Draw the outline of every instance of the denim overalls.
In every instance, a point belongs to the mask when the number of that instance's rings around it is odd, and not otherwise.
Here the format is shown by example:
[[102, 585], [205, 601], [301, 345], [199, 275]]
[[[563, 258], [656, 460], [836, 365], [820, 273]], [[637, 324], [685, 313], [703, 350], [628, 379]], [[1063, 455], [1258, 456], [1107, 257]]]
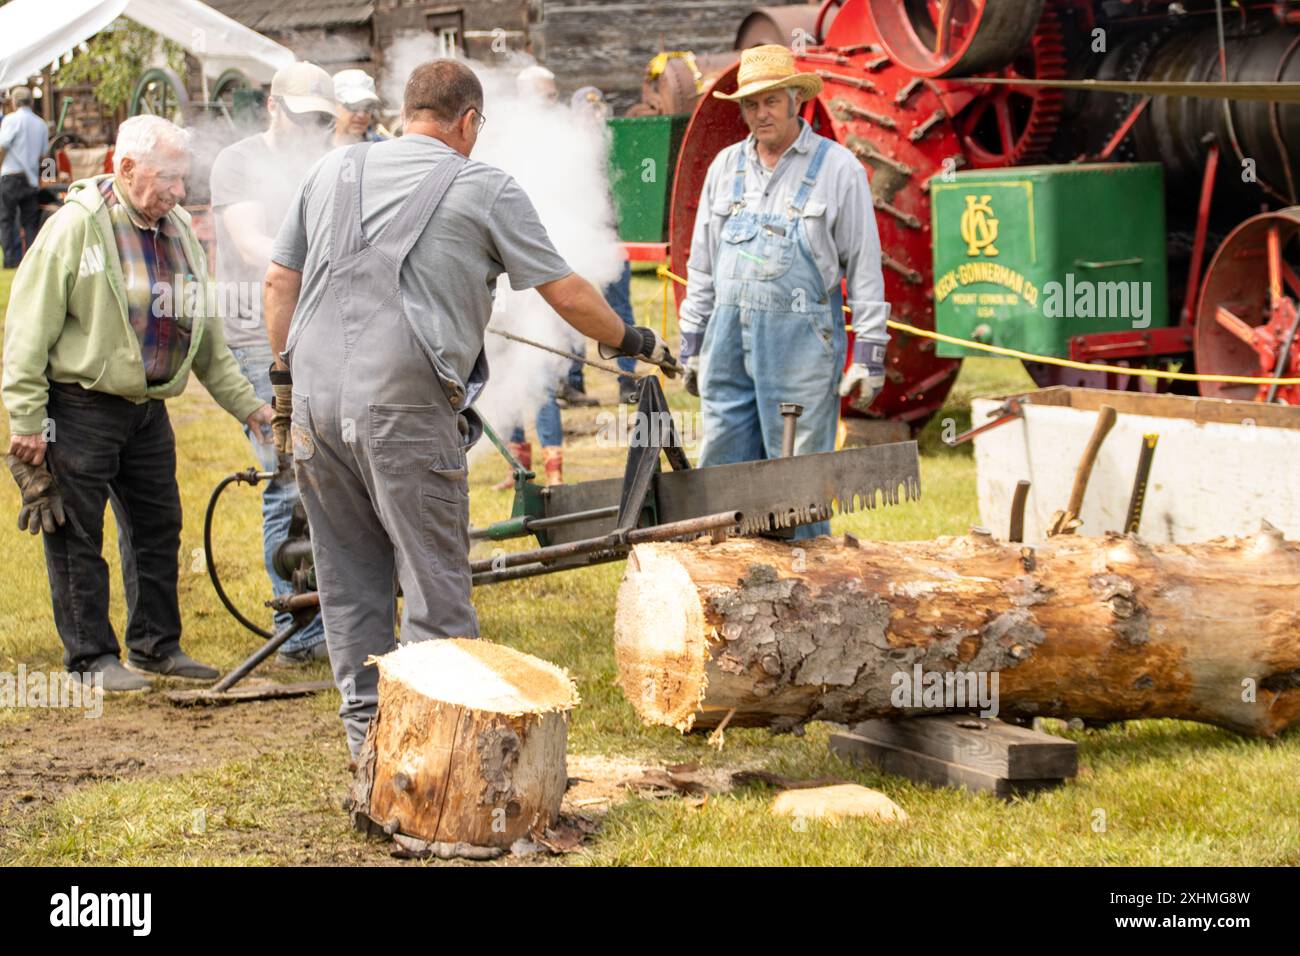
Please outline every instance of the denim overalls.
[[[837, 390], [846, 357], [847, 339], [840, 289], [827, 290], [811, 255], [802, 215], [831, 141], [822, 139], [786, 213], [757, 213], [743, 209], [746, 148], [739, 149], [729, 218], [724, 227], [714, 269], [715, 307], [703, 337], [700, 365], [700, 385], [703, 434], [700, 466], [780, 457], [784, 428], [779, 403], [796, 402], [804, 408], [796, 430], [795, 455], [834, 450], [839, 407]], [[797, 528], [796, 539], [829, 533], [829, 521]]]

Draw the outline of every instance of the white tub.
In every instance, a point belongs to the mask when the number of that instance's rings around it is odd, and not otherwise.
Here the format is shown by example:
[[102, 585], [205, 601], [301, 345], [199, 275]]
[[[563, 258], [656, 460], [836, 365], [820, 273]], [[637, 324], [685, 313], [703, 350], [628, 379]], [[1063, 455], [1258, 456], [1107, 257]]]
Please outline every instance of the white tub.
[[[1300, 407], [1178, 396], [1116, 392], [1079, 388], [1057, 387], [1014, 395], [1027, 402], [1024, 415], [974, 438], [980, 521], [1000, 539], [1008, 535], [1012, 495], [1019, 479], [1032, 482], [1025, 511], [1024, 541], [1041, 542], [1055, 512], [1066, 507], [1080, 457], [1092, 432], [1098, 409], [1104, 402], [1117, 408], [1118, 419], [1100, 449], [1081, 509], [1082, 524], [1076, 534], [1092, 535], [1122, 530], [1133, 485], [1142, 437], [1146, 432], [1159, 434], [1138, 534], [1149, 541], [1183, 543], [1256, 532], [1264, 519], [1283, 531], [1287, 539], [1300, 540]], [[972, 427], [983, 424], [1007, 396], [972, 400]]]

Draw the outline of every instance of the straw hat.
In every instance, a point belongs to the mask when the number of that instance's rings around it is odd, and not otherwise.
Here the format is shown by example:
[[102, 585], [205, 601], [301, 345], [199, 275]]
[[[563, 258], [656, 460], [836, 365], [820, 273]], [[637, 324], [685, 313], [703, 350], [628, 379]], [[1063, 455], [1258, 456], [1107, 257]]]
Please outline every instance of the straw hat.
[[800, 72], [795, 68], [793, 52], [783, 45], [770, 44], [753, 47], [742, 52], [738, 74], [738, 89], [732, 95], [714, 91], [714, 97], [734, 101], [772, 90], [793, 87], [799, 91], [803, 100], [810, 99], [820, 93], [823, 87], [822, 79], [815, 74]]

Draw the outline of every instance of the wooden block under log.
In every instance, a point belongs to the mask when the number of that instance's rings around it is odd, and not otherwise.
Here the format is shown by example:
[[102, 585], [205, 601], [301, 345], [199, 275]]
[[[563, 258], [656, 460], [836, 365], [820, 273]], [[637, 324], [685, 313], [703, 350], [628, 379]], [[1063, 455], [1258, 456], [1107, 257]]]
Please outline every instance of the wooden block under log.
[[1059, 778], [1008, 779], [973, 768], [953, 763], [915, 751], [892, 747], [852, 733], [836, 733], [831, 735], [829, 746], [832, 753], [849, 762], [856, 763], [869, 762], [885, 772], [905, 777], [916, 782], [942, 786], [958, 787], [977, 792], [988, 792], [1004, 798], [1055, 787], [1064, 782]]
[[981, 719], [972, 715], [945, 714], [901, 720], [871, 720], [854, 725], [851, 732], [881, 745], [909, 750], [1003, 778], [1014, 779], [1033, 779], [1074, 777], [1077, 773], [1077, 743], [1056, 736], [1008, 724], [995, 719]]
[[349, 804], [355, 825], [368, 832], [400, 833], [431, 843], [508, 848], [515, 840], [543, 830], [556, 821], [565, 790], [568, 711], [579, 702], [576, 688], [564, 670], [537, 658], [483, 640], [437, 639], [409, 644], [372, 661], [379, 667], [378, 705], [359, 758]]

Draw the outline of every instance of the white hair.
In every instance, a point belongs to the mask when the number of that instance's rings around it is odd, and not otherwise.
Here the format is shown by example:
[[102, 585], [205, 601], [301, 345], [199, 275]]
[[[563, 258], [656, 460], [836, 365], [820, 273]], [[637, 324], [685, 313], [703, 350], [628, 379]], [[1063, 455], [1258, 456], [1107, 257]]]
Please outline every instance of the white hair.
[[122, 161], [129, 157], [138, 163], [149, 159], [149, 154], [161, 145], [169, 145], [179, 150], [189, 149], [190, 134], [163, 117], [147, 114], [130, 117], [119, 126], [114, 151], [114, 171], [120, 171]]

